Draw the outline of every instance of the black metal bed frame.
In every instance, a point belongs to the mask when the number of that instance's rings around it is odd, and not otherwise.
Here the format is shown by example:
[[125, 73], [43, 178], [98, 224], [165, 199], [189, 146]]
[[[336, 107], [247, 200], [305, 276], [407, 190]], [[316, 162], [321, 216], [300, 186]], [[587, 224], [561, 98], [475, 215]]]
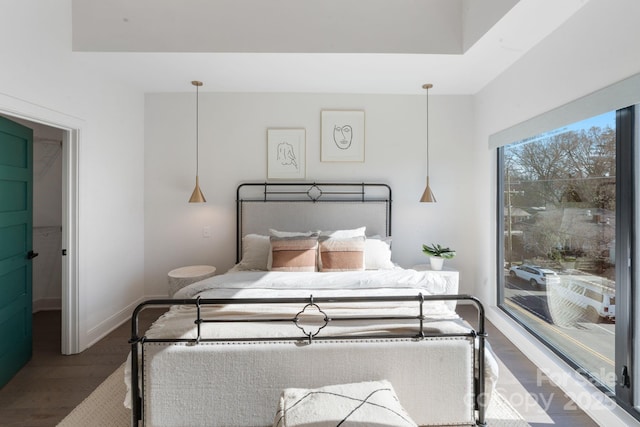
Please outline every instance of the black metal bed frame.
[[251, 203], [277, 202], [282, 203], [311, 203], [315, 204], [332, 203], [360, 203], [364, 204], [381, 203], [385, 204], [385, 237], [391, 236], [392, 214], [392, 191], [388, 184], [380, 183], [309, 182], [263, 182], [259, 183], [243, 183], [236, 188], [236, 263], [240, 261], [242, 253], [241, 247], [243, 234], [243, 218], [244, 206]]
[[[292, 341], [311, 345], [314, 341], [333, 340], [354, 341], [372, 339], [413, 339], [465, 337], [478, 341], [477, 354], [473, 359], [478, 377], [474, 379], [474, 400], [477, 413], [476, 426], [486, 426], [485, 377], [485, 341], [486, 337], [484, 307], [477, 298], [467, 295], [425, 295], [419, 294], [414, 296], [336, 297], [281, 298], [205, 299], [157, 299], [145, 301], [137, 306], [132, 314], [131, 325], [131, 372], [132, 426], [137, 426], [144, 416], [144, 376], [139, 390], [139, 376], [144, 373], [144, 366], [140, 367], [139, 355], [144, 353], [144, 343], [186, 343], [194, 345], [201, 343]], [[148, 338], [140, 335], [138, 317], [144, 309], [152, 307], [166, 307], [171, 305], [187, 305], [194, 306], [194, 323], [197, 329], [197, 338]], [[477, 326], [464, 333], [441, 333], [425, 332], [425, 324], [430, 322], [424, 314], [423, 305], [429, 301], [467, 301], [473, 303], [478, 311]], [[292, 324], [303, 332], [289, 337], [260, 337], [210, 338], [202, 336], [201, 325], [205, 323], [264, 323], [283, 322]], [[201, 308], [205, 306], [230, 305], [236, 304], [303, 304], [294, 317], [277, 317], [258, 319], [235, 318], [229, 319], [203, 318]], [[319, 304], [377, 302], [409, 302], [416, 301], [416, 315], [394, 316], [360, 316], [330, 317]], [[416, 321], [416, 332], [400, 334], [389, 334], [367, 333], [360, 335], [339, 336], [331, 335], [321, 336], [320, 331], [331, 322], [356, 321], [360, 320], [375, 321], [388, 321], [393, 320]], [[305, 312], [310, 308], [316, 310], [317, 314]], [[319, 323], [317, 319], [319, 313], [321, 319]]]
[[[484, 308], [477, 298], [467, 295], [418, 295], [413, 296], [361, 297], [324, 297], [314, 298], [311, 294], [308, 298], [202, 299], [154, 299], [143, 302], [136, 307], [131, 318], [131, 367], [132, 425], [137, 426], [144, 417], [144, 377], [139, 389], [139, 377], [144, 375], [144, 366], [140, 366], [139, 355], [144, 353], [144, 343], [188, 343], [193, 345], [209, 342], [243, 342], [291, 341], [311, 344], [315, 341], [332, 340], [344, 340], [355, 341], [375, 338], [386, 339], [411, 339], [420, 340], [430, 338], [463, 337], [479, 341], [474, 350], [474, 363], [479, 376], [475, 379], [474, 400], [477, 413], [476, 425], [485, 426], [486, 405], [485, 398], [485, 325]], [[386, 184], [374, 183], [290, 182], [264, 183], [245, 183], [238, 185], [236, 194], [237, 224], [236, 230], [237, 262], [242, 257], [243, 214], [246, 203], [274, 202], [322, 204], [326, 202], [335, 203], [375, 203], [384, 205], [384, 220], [385, 236], [391, 236], [391, 188]], [[149, 338], [140, 335], [138, 317], [144, 309], [152, 307], [167, 307], [173, 305], [194, 306], [194, 324], [198, 333], [195, 339], [169, 338]], [[429, 319], [424, 315], [423, 306], [426, 301], [467, 301], [475, 305], [478, 311], [477, 328], [471, 328], [465, 333], [426, 333], [424, 328]], [[202, 336], [201, 326], [205, 323], [243, 323], [248, 322], [258, 323], [273, 322], [289, 322], [303, 332], [289, 337], [261, 337], [213, 338]], [[207, 306], [242, 304], [302, 304], [300, 309], [294, 317], [278, 317], [266, 319], [225, 319], [203, 318], [201, 308]], [[407, 334], [370, 334], [342, 336], [323, 335], [321, 331], [331, 322], [354, 321], [358, 320], [377, 321], [402, 320], [407, 321], [416, 320], [416, 332]], [[416, 314], [412, 316], [362, 316], [330, 317], [320, 304], [344, 303], [405, 302], [416, 301]], [[315, 310], [314, 314], [306, 311]]]

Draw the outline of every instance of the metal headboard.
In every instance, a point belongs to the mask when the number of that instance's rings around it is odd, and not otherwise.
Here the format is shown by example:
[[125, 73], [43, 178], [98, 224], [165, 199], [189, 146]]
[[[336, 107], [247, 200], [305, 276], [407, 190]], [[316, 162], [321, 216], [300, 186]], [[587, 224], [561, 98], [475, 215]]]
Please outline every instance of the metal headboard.
[[304, 182], [299, 183], [281, 182], [262, 183], [243, 183], [238, 186], [236, 198], [237, 207], [236, 262], [240, 261], [242, 254], [242, 237], [251, 233], [267, 235], [270, 228], [288, 231], [306, 231], [348, 229], [366, 226], [366, 236], [379, 235], [383, 237], [391, 237], [391, 215], [392, 196], [391, 188], [385, 183], [358, 183]]

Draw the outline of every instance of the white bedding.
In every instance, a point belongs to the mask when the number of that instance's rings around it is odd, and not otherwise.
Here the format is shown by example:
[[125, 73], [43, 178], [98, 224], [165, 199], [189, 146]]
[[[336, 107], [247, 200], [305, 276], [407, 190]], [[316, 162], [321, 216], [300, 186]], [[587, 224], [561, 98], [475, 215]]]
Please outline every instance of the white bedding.
[[388, 288], [401, 289], [423, 289], [431, 294], [444, 294], [447, 290], [447, 281], [445, 277], [429, 271], [419, 271], [401, 268], [389, 270], [380, 270], [329, 272], [320, 273], [312, 272], [233, 271], [222, 275], [218, 275], [190, 285], [177, 292], [174, 298], [193, 298], [198, 295], [207, 298], [209, 294], [201, 292], [217, 289], [215, 293], [216, 297], [239, 297], [236, 291], [248, 289], [265, 289], [294, 290], [306, 289], [317, 290], [329, 289], [338, 290], [355, 289], [359, 290]]
[[[234, 272], [212, 277], [190, 285], [177, 292], [174, 298], [180, 299], [203, 298], [248, 298], [319, 297], [414, 295], [435, 295], [448, 293], [446, 278], [424, 271], [395, 269], [387, 270], [329, 273], [257, 272]], [[223, 324], [202, 324], [202, 336], [207, 338], [274, 337], [301, 336], [301, 331], [291, 323], [264, 324], [232, 323], [233, 327]], [[145, 334], [146, 338], [196, 338], [194, 307], [176, 305], [155, 322]], [[285, 305], [242, 305], [211, 306], [202, 307], [203, 317], [215, 316], [219, 318], [272, 317], [276, 315], [294, 316], [305, 304]], [[376, 303], [371, 308], [371, 303], [319, 305], [331, 316], [356, 315], [365, 310], [370, 314], [383, 315], [407, 314], [408, 309], [416, 315], [417, 301], [408, 302]], [[424, 313], [428, 320], [425, 330], [454, 333], [465, 332], [469, 328], [449, 306], [441, 301], [430, 301], [424, 304]], [[320, 335], [345, 335], [375, 331], [383, 333], [417, 331], [417, 321], [386, 321], [383, 325], [362, 321], [353, 321], [344, 326], [329, 324]], [[489, 394], [497, 378], [497, 363], [488, 350], [484, 369], [487, 381], [487, 391]], [[129, 391], [130, 364], [127, 363], [126, 383]], [[125, 404], [130, 407], [130, 396], [128, 392]]]

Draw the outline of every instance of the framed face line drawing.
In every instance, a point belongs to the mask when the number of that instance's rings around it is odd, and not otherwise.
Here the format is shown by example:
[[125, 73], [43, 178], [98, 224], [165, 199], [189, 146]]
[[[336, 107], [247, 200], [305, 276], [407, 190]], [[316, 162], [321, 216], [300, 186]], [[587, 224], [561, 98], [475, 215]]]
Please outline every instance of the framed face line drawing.
[[323, 110], [321, 113], [321, 161], [364, 162], [365, 126], [365, 113], [361, 110]]
[[304, 179], [306, 174], [306, 129], [267, 129], [267, 175], [268, 179]]

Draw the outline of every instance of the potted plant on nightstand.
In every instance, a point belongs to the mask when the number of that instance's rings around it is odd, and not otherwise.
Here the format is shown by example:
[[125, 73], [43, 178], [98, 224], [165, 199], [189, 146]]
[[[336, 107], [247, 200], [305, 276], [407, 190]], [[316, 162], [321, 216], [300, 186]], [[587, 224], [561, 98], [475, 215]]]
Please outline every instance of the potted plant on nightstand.
[[456, 254], [455, 250], [453, 250], [448, 247], [444, 247], [438, 244], [427, 245], [423, 244], [422, 250], [429, 258], [432, 271], [433, 270], [441, 270], [445, 259], [452, 259]]

